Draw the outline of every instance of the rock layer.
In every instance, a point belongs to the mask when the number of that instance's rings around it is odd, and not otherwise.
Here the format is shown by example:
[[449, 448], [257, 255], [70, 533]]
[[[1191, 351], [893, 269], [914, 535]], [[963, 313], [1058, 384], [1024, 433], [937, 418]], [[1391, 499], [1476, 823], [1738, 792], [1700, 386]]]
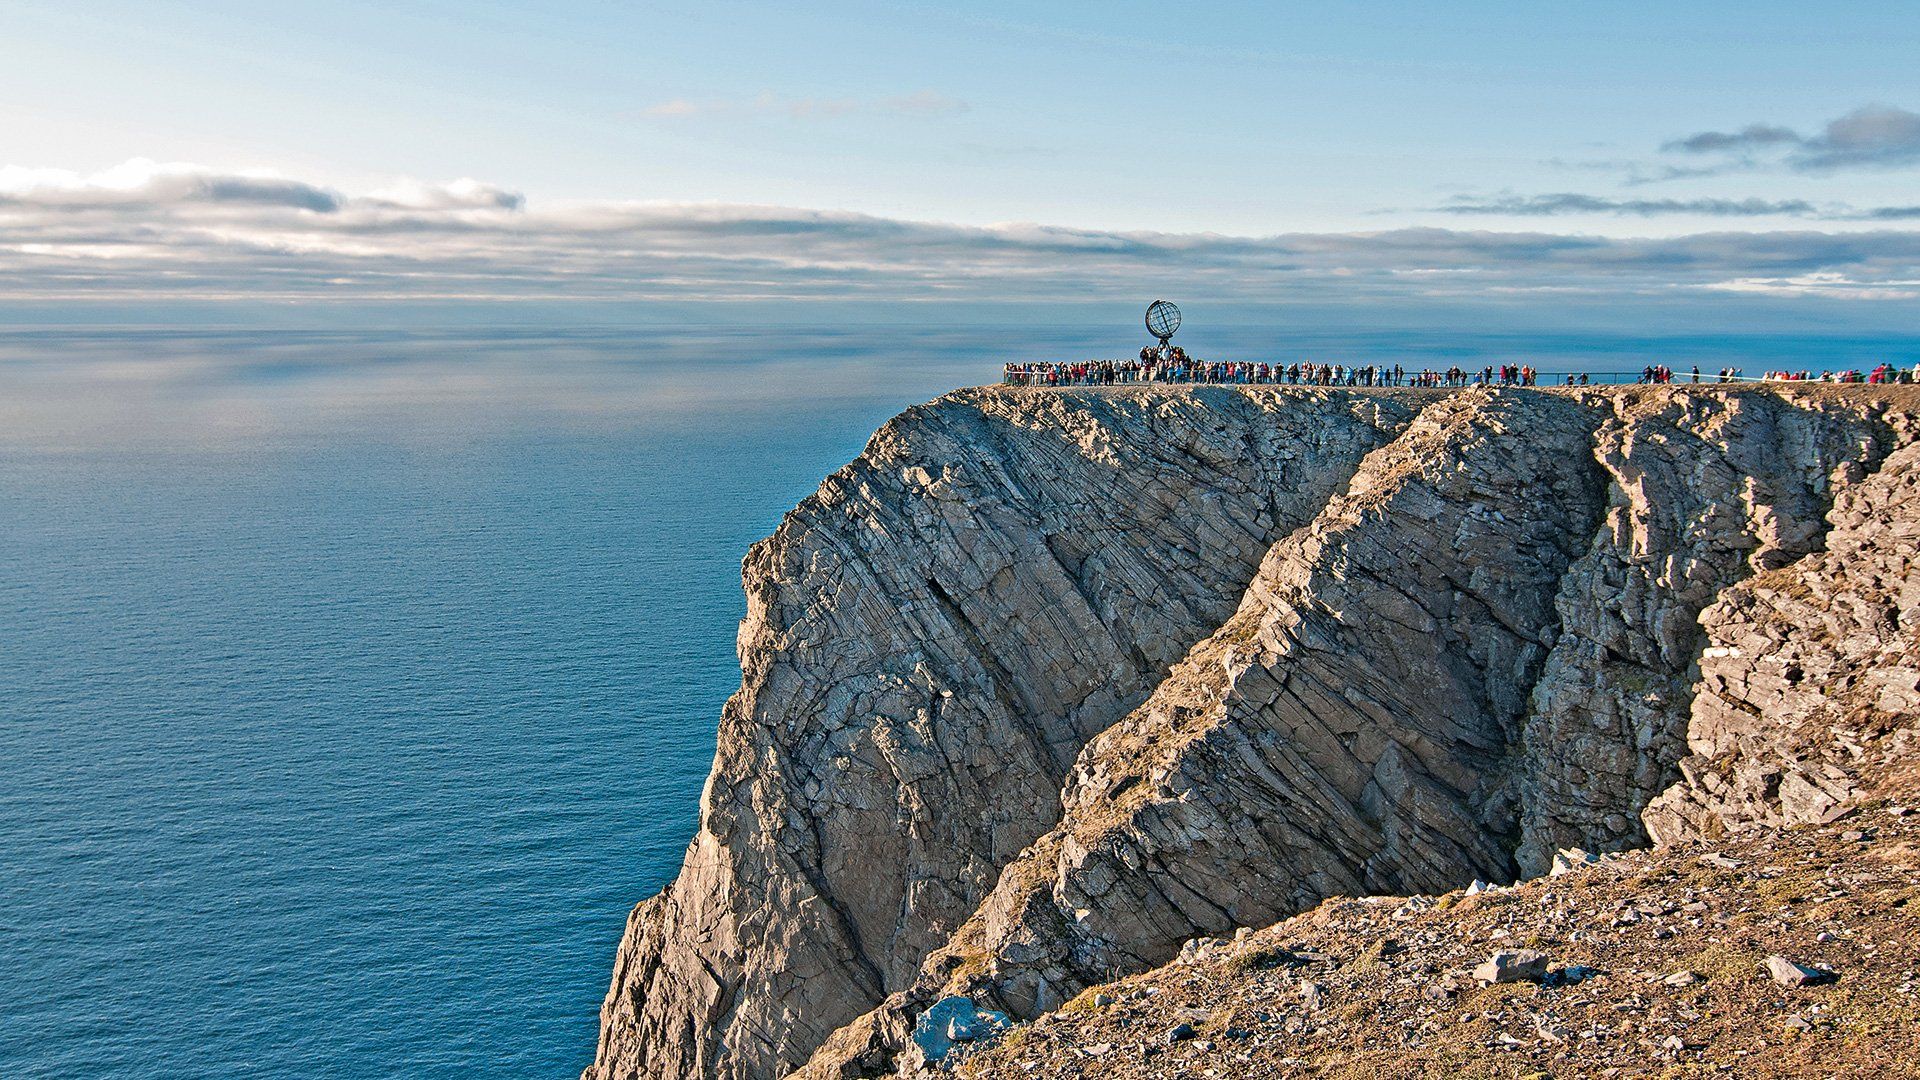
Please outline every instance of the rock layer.
[[1525, 738], [1528, 753], [1519, 773], [1526, 818], [1517, 860], [1527, 875], [1545, 872], [1556, 849], [1571, 846], [1608, 851], [1640, 846], [1648, 838], [1639, 818], [1647, 803], [1679, 777], [1674, 765], [1683, 754], [1695, 662], [1707, 642], [1698, 617], [1728, 586], [1821, 548], [1828, 526], [1824, 516], [1835, 491], [1861, 479], [1884, 455], [1893, 438], [1877, 402], [1863, 396], [1842, 402], [1714, 390], [1645, 388], [1608, 395], [1592, 453], [1610, 479], [1610, 506], [1587, 554], [1566, 574], [1557, 603], [1564, 632], [1535, 690]]
[[1227, 617], [1272, 540], [1312, 518], [1364, 456], [1411, 420], [1422, 394], [1204, 390], [1115, 395], [1037, 391], [962, 391], [889, 421], [859, 457], [802, 504], [744, 562], [748, 614], [739, 633], [743, 686], [725, 708], [698, 831], [674, 885], [634, 910], [619, 951], [591, 1077], [770, 1077], [800, 1064], [827, 1034], [912, 978], [924, 956], [970, 913], [1009, 859], [1058, 819], [1060, 780], [1084, 741], [1136, 705], [1188, 647]]
[[1032, 1018], [1088, 985], [1167, 961], [1187, 938], [1270, 922], [1335, 894], [1426, 892], [1538, 871], [1561, 843], [1611, 849], [1736, 821], [1781, 821], [1787, 775], [1841, 794], [1858, 776], [1757, 726], [1745, 708], [1773, 672], [1723, 666], [1764, 621], [1770, 577], [1842, 553], [1819, 607], [1844, 637], [1866, 643], [1798, 681], [1905, 709], [1915, 605], [1897, 553], [1864, 586], [1846, 573], [1911, 522], [1912, 418], [1875, 395], [1676, 387], [1596, 391], [1334, 392], [1286, 388], [963, 392], [900, 416], [747, 558], [742, 691], [728, 704], [697, 834], [677, 882], [635, 910], [621, 948], [591, 1077], [778, 1076], [807, 1060], [814, 1076], [868, 1075], [914, 1064], [909, 1035], [920, 1012], [946, 994]]
[[1826, 549], [1732, 587], [1702, 618], [1708, 642], [1700, 661], [1700, 679], [1687, 726], [1688, 754], [1677, 763], [1682, 777], [1648, 807], [1645, 822], [1654, 839], [1663, 843], [1717, 838], [1725, 833], [1826, 821], [1851, 804], [1860, 793], [1911, 787], [1916, 715], [1920, 717], [1920, 445], [1908, 445], [1890, 455], [1872, 476], [1843, 492], [1835, 503]]

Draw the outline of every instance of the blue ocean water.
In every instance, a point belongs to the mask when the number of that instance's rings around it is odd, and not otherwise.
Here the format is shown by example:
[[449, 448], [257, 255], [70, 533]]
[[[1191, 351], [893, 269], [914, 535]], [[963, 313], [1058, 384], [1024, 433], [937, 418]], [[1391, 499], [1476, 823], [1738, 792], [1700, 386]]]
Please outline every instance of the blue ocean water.
[[[672, 876], [688, 836], [721, 702], [735, 686], [740, 556], [892, 412], [954, 385], [991, 379], [1005, 347], [979, 329], [703, 329], [662, 336], [622, 330], [348, 331], [12, 330], [0, 339], [0, 1077], [562, 1077], [584, 1066], [625, 911]], [[1276, 342], [1321, 358], [1559, 358], [1612, 367], [1692, 355], [1705, 366], [1768, 354], [1810, 365], [1899, 357], [1903, 341], [1871, 339], [1700, 340], [1303, 338], [1247, 327], [1217, 339], [1253, 358]], [[1026, 359], [1106, 353], [1104, 328], [1066, 328], [1028, 339]]]

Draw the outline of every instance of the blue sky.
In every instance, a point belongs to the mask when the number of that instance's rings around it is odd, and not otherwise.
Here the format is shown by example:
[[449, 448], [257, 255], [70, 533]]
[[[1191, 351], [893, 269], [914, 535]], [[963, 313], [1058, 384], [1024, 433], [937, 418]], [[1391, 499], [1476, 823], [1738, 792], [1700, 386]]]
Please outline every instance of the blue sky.
[[196, 3], [12, 2], [1, 9], [0, 280], [15, 297], [123, 299], [153, 293], [199, 297], [778, 298], [1114, 296], [1167, 281], [1247, 299], [1474, 300], [1532, 292], [1538, 300], [1671, 303], [1676, 289], [1722, 304], [1743, 293], [1797, 302], [1810, 296], [1885, 326], [1909, 319], [1920, 293], [1920, 22], [1910, 5], [1745, 3], [1243, 5], [1011, 4]]

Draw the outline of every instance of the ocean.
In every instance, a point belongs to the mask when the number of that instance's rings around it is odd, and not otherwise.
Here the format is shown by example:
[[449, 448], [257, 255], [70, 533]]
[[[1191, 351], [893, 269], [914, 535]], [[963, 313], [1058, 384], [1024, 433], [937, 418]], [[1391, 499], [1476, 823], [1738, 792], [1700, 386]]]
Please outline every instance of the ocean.
[[[0, 339], [0, 1077], [567, 1077], [590, 1061], [599, 1004], [627, 909], [671, 879], [689, 835], [721, 704], [735, 687], [740, 557], [896, 410], [957, 385], [993, 380], [999, 361], [1122, 353], [1138, 342], [1098, 326], [1004, 333], [897, 325], [847, 328], [364, 330], [3, 329]], [[1837, 367], [1916, 358], [1902, 339], [1309, 336], [1243, 326], [1211, 339], [1220, 358], [1498, 362], [1630, 370], [1648, 362]]]

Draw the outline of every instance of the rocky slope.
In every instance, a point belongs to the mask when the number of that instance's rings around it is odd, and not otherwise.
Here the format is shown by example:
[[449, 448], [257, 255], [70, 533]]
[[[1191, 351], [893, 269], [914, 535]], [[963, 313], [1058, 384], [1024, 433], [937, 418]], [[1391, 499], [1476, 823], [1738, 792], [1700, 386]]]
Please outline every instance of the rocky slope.
[[742, 691], [728, 704], [697, 838], [675, 885], [635, 910], [620, 950], [591, 1078], [877, 1074], [925, 1062], [930, 1008], [948, 998], [1024, 1020], [1056, 1009], [1089, 987], [1167, 962], [1192, 938], [1266, 925], [1336, 895], [1429, 893], [1537, 872], [1565, 844], [1610, 850], [1827, 816], [1900, 758], [1912, 719], [1914, 644], [1912, 403], [1870, 391], [1673, 387], [1583, 391], [1346, 392], [1277, 388], [967, 391], [902, 415], [747, 557]]
[[[1514, 887], [1426, 896], [1337, 899], [1272, 926], [1219, 939], [1196, 939], [1170, 964], [1087, 991], [1061, 1009], [993, 1040], [961, 1044], [943, 1064], [959, 1077], [1032, 1077], [1113, 1080], [1173, 1078], [1595, 1077], [1715, 1075], [1788, 1078], [1912, 1076], [1920, 1056], [1920, 826], [1905, 805], [1865, 807], [1842, 822], [1787, 831], [1754, 830], [1721, 842], [1637, 851]], [[1523, 958], [1538, 955], [1532, 974], [1509, 962], [1510, 982], [1486, 982], [1474, 974], [1499, 954]], [[1811, 971], [1812, 978], [1776, 980], [1768, 962], [1775, 957]]]

